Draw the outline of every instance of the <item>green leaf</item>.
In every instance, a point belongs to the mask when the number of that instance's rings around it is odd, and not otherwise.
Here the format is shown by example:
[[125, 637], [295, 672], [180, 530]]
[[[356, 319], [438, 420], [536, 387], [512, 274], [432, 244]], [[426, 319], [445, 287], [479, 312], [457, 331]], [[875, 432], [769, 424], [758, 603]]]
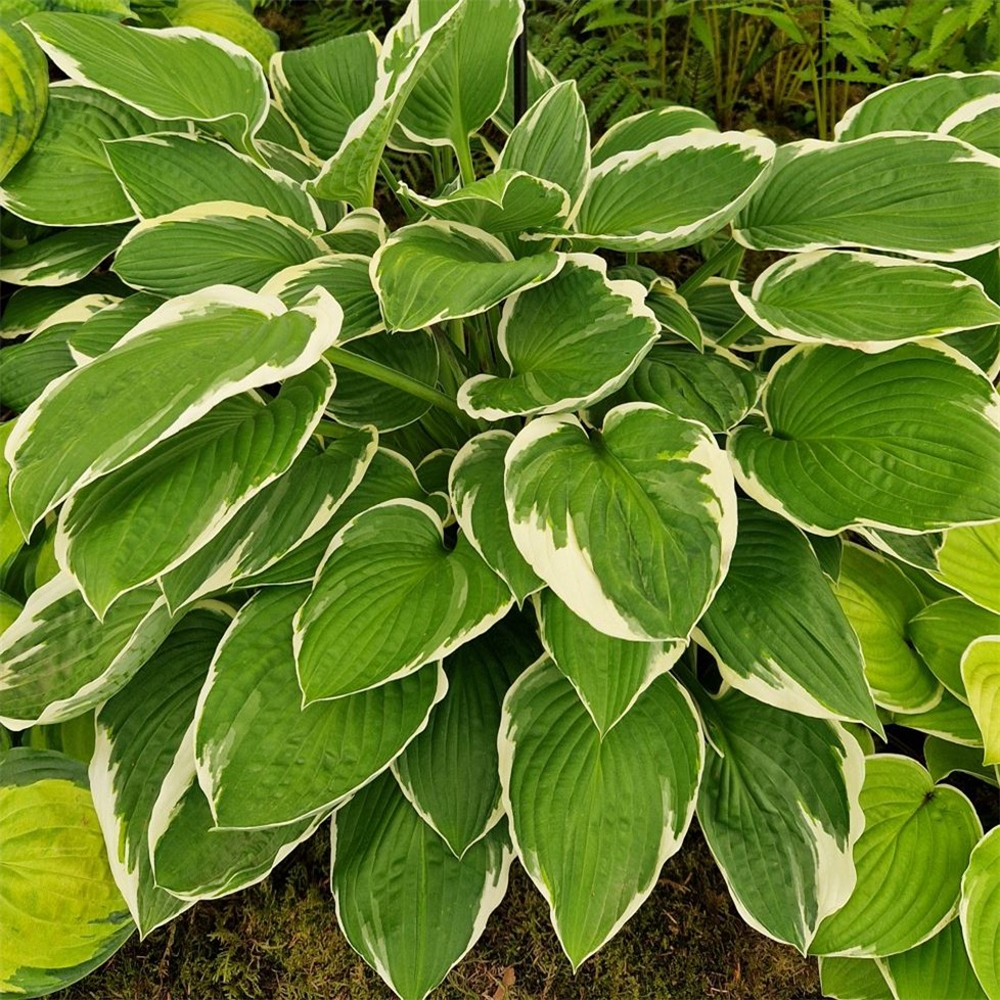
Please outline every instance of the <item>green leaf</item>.
[[[782, 146], [767, 181], [734, 222], [733, 237], [747, 248], [812, 251], [844, 244], [900, 253], [928, 260], [957, 261], [976, 256], [1000, 244], [991, 216], [992, 192], [1000, 181], [1000, 160], [948, 136], [896, 131], [845, 142], [832, 143], [809, 139]], [[865, 186], [858, 188], [857, 177], [865, 177]]]
[[979, 282], [959, 271], [934, 264], [868, 254], [833, 251], [821, 251], [784, 258], [768, 268], [757, 278], [749, 297], [734, 287], [734, 294], [746, 313], [759, 325], [779, 338], [796, 342], [838, 344], [874, 354], [913, 340], [927, 339], [1000, 321], [1000, 307], [988, 297]]
[[103, 963], [126, 942], [135, 929], [110, 871], [83, 764], [57, 753], [16, 747], [0, 756], [0, 867], [5, 891], [0, 896], [0, 916], [4, 929], [3, 957], [0, 963], [0, 989], [6, 997], [45, 995], [76, 982]]
[[391, 775], [384, 775], [361, 790], [357, 796], [334, 814], [331, 838], [331, 880], [339, 925], [351, 945], [375, 970], [392, 991], [406, 1000], [423, 1000], [479, 939], [493, 910], [505, 896], [512, 855], [506, 829], [501, 825], [469, 849], [460, 860], [452, 854], [442, 838], [426, 824], [408, 802]]
[[313, 588], [296, 617], [294, 643], [296, 666], [305, 704], [351, 695], [402, 677], [480, 635], [507, 613], [511, 603], [510, 591], [461, 535], [453, 551], [444, 546], [443, 525], [436, 512], [425, 504], [407, 499], [387, 502], [358, 515], [336, 535], [316, 575]]
[[708, 115], [693, 108], [678, 106], [665, 106], [633, 115], [618, 122], [604, 133], [593, 149], [592, 160], [594, 168], [620, 153], [640, 151], [651, 144], [664, 139], [685, 135], [695, 130], [719, 131], [715, 123]]
[[818, 963], [823, 996], [841, 1000], [895, 1000], [877, 960], [828, 957], [820, 957]]
[[982, 764], [982, 752], [979, 748], [963, 746], [935, 736], [930, 736], [925, 740], [923, 751], [927, 769], [936, 783], [940, 782], [955, 771], [974, 776], [996, 787], [1000, 786], [1000, 775], [996, 766], [986, 766]]
[[701, 723], [688, 694], [665, 674], [652, 683], [615, 727], [603, 739], [573, 687], [551, 662], [544, 659], [522, 674], [506, 696], [499, 740], [501, 783], [517, 855], [550, 906], [553, 926], [574, 971], [617, 932], [653, 890], [664, 862], [679, 849], [692, 819], [703, 762]]
[[970, 960], [985, 994], [992, 1000], [1000, 997], [1000, 913], [997, 905], [1000, 892], [996, 878], [996, 873], [1000, 859], [1000, 828], [993, 828], [981, 839], [972, 852], [967, 869], [962, 878], [959, 914], [963, 937]]
[[266, 118], [268, 102], [267, 84], [259, 62], [244, 49], [218, 36], [192, 27], [178, 27], [152, 31], [122, 26], [106, 19], [75, 14], [39, 13], [25, 21], [45, 52], [71, 80], [107, 93], [154, 119], [188, 119], [207, 124], [239, 149], [251, 153], [253, 136]]
[[912, 1000], [937, 1000], [943, 996], [955, 1000], [986, 1000], [986, 995], [981, 988], [966, 951], [959, 922], [954, 920], [934, 937], [913, 949], [889, 957], [882, 964], [886, 978], [891, 985], [894, 995]]
[[786, 353], [770, 372], [759, 402], [767, 426], [744, 424], [729, 437], [728, 448], [739, 484], [754, 499], [810, 531], [827, 535], [855, 525], [924, 532], [957, 524], [983, 522], [1000, 517], [1000, 467], [995, 460], [1000, 444], [1000, 402], [984, 375], [957, 352], [937, 343], [904, 345], [876, 355], [825, 345], [804, 345]]
[[391, 330], [415, 330], [443, 321], [481, 313], [515, 292], [551, 279], [563, 267], [564, 255], [548, 252], [517, 260], [501, 242], [487, 233], [458, 223], [435, 220], [412, 224], [396, 231], [375, 255], [372, 265], [373, 284], [380, 300], [387, 327]]
[[103, 622], [97, 621], [67, 574], [60, 574], [33, 592], [17, 620], [0, 637], [0, 653], [4, 654], [0, 685], [3, 691], [3, 725], [18, 731], [33, 725], [58, 722], [83, 713], [122, 688], [166, 637], [173, 623], [165, 602], [155, 586], [129, 592], [109, 610]]
[[558, 274], [540, 287], [523, 290], [510, 296], [503, 307], [497, 343], [511, 371], [507, 377], [478, 374], [460, 386], [457, 403], [472, 416], [496, 421], [508, 416], [555, 413], [582, 408], [618, 389], [657, 340], [658, 323], [646, 304], [643, 287], [634, 281], [612, 281], [607, 278], [605, 260], [592, 254], [568, 254]]
[[747, 501], [739, 501], [739, 531], [730, 568], [715, 598], [695, 630], [696, 640], [715, 656], [724, 681], [746, 694], [775, 707], [813, 717], [860, 721], [879, 732], [880, 726], [865, 675], [862, 649], [808, 541], [797, 529], [782, 518]]
[[948, 586], [958, 591], [975, 603], [1000, 614], [1000, 521], [976, 526], [955, 527], [945, 533], [944, 540], [938, 553], [938, 571], [934, 576]]
[[934, 785], [926, 771], [912, 759], [886, 754], [867, 758], [865, 779], [859, 800], [865, 816], [865, 830], [853, 849], [858, 881], [848, 903], [822, 923], [810, 949], [813, 954], [830, 954], [851, 957], [885, 957], [913, 948], [937, 934], [957, 914], [961, 879], [972, 850], [981, 835], [981, 825], [969, 800], [955, 788]]
[[932, 708], [918, 713], [892, 714], [891, 721], [923, 733], [966, 747], [980, 748], [981, 760], [982, 737], [975, 718], [967, 705], [945, 691], [939, 703]]
[[292, 619], [309, 592], [305, 587], [265, 590], [244, 605], [218, 651], [197, 709], [195, 742], [199, 780], [208, 797], [214, 817], [221, 827], [272, 827], [323, 813], [383, 771], [425, 725], [432, 706], [444, 696], [448, 683], [439, 663], [402, 679], [350, 697], [303, 706], [292, 653]]
[[861, 747], [840, 725], [777, 709], [731, 690], [706, 707], [709, 745], [698, 801], [698, 820], [707, 842], [722, 871], [739, 914], [755, 929], [805, 952], [822, 920], [846, 903], [856, 883], [852, 850], [865, 824], [857, 804], [865, 770]]
[[82, 227], [65, 230], [46, 237], [19, 250], [5, 253], [0, 271], [1, 280], [21, 285], [62, 286], [84, 277], [117, 249], [129, 228], [128, 226], [104, 226], [94, 228]]
[[961, 659], [961, 676], [964, 683], [970, 707], [982, 734], [984, 749], [983, 764], [1000, 764], [1000, 671], [996, 668], [1000, 658], [1000, 636], [990, 635], [978, 638], [969, 644]]
[[324, 360], [307, 371], [285, 380], [278, 395], [267, 404], [248, 394], [224, 400], [189, 427], [164, 440], [127, 465], [74, 492], [61, 510], [56, 537], [56, 559], [76, 581], [89, 605], [100, 618], [120, 594], [151, 581], [175, 567], [219, 533], [249, 500], [285, 473], [306, 444], [323, 413], [335, 383], [334, 372]]
[[30, 149], [42, 126], [48, 103], [48, 69], [45, 57], [24, 25], [17, 23], [4, 23], [0, 28], [0, 103], [0, 182]]
[[[341, 319], [340, 307], [325, 292], [289, 311], [278, 300], [237, 289], [219, 286], [170, 300], [137, 325], [109, 352], [53, 382], [23, 414], [4, 452], [12, 467], [9, 496], [19, 525], [28, 530], [73, 491], [122, 466], [195, 421], [219, 402], [248, 390], [308, 370], [337, 336]], [[116, 399], [113, 419], [109, 419], [106, 399]]]
[[257, 292], [277, 270], [314, 259], [326, 253], [326, 245], [292, 220], [271, 214], [267, 209], [231, 201], [201, 203], [141, 222], [132, 229], [119, 250], [112, 268], [129, 286], [167, 296], [186, 295], [213, 284], [235, 285]]
[[765, 176], [776, 147], [765, 137], [736, 132], [718, 133], [700, 129], [690, 133], [661, 139], [638, 150], [625, 150], [610, 157], [591, 169], [587, 189], [573, 222], [573, 239], [629, 252], [661, 250], [690, 245], [722, 229], [746, 203]]
[[530, 422], [517, 436], [506, 456], [505, 492], [512, 537], [527, 562], [572, 611], [606, 635], [642, 641], [685, 639], [717, 591], [728, 566], [736, 532], [735, 492], [727, 463], [707, 428], [650, 404], [628, 404], [614, 408], [605, 418], [602, 431], [589, 434], [573, 415], [545, 416]]
[[276, 51], [275, 37], [258, 22], [251, 12], [233, 0], [179, 0], [168, 16], [173, 26], [189, 26], [228, 40], [252, 54], [266, 71], [271, 55]]
[[538, 643], [533, 634], [510, 617], [473, 642], [466, 644], [445, 660], [444, 667], [448, 680], [448, 693], [432, 711], [427, 726], [391, 765], [402, 791], [424, 821], [443, 838], [458, 859], [501, 821], [504, 813], [500, 800], [497, 741], [503, 698], [511, 683], [538, 657]]

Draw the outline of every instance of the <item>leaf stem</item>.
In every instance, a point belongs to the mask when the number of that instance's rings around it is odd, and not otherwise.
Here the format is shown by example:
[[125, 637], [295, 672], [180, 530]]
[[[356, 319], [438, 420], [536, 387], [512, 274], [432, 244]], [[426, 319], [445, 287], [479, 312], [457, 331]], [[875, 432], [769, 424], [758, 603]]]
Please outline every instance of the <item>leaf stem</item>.
[[379, 171], [409, 220], [413, 220], [419, 215], [418, 211], [405, 193], [400, 190], [400, 184], [388, 163], [383, 159], [379, 166]]
[[467, 187], [474, 183], [476, 179], [472, 157], [469, 136], [465, 135], [455, 146], [456, 154], [462, 181], [462, 186]]
[[757, 326], [756, 321], [750, 316], [744, 313], [741, 318], [728, 329], [716, 342], [716, 347], [728, 347], [736, 343], [744, 334], [752, 330]]
[[731, 264], [742, 256], [743, 249], [735, 240], [730, 239], [714, 254], [699, 267], [680, 287], [678, 292], [682, 295], [686, 295], [698, 288], [709, 278], [718, 274]]

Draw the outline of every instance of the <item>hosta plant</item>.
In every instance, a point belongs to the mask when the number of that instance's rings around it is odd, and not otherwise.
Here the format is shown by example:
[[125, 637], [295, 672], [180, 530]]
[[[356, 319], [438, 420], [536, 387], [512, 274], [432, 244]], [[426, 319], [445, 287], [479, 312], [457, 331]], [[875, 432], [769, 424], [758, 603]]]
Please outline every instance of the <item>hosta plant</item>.
[[[238, 45], [190, 27], [144, 30], [77, 13], [37, 12], [21, 22], [65, 78], [52, 86], [39, 136], [2, 182], [2, 204], [32, 238], [3, 261], [2, 278], [19, 286], [3, 315], [4, 554], [0, 894], [4, 995], [40, 995], [88, 972], [134, 929], [144, 936], [195, 903], [252, 885], [320, 826], [330, 836], [332, 901], [347, 939], [402, 998], [424, 998], [479, 938], [517, 859], [545, 897], [563, 950], [576, 969], [630, 919], [696, 819], [748, 924], [821, 960], [829, 994], [909, 997], [934, 976], [946, 995], [997, 997], [996, 838], [947, 775], [959, 769], [995, 786], [1000, 750], [998, 703], [1000, 487], [997, 375], [1000, 286], [995, 113], [1000, 74], [938, 76], [885, 89], [851, 111], [833, 141], [776, 145], [759, 134], [720, 131], [701, 112], [672, 106], [630, 117], [593, 142], [576, 88], [532, 64], [529, 110], [515, 123], [507, 79], [523, 11], [518, 0], [416, 0], [382, 41], [363, 33], [272, 57], [267, 73]], [[424, 189], [394, 178], [387, 148], [423, 162]], [[706, 259], [682, 284], [671, 277], [683, 247]]]

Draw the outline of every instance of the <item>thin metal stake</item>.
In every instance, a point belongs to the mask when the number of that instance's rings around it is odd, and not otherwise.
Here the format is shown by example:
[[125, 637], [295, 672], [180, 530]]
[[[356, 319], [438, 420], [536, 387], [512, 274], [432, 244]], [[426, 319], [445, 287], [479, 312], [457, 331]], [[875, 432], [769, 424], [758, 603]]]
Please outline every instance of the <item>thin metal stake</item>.
[[522, 118], [528, 108], [528, 58], [526, 17], [522, 14], [521, 32], [515, 42], [513, 52], [514, 94], [513, 107], [513, 119], [515, 125]]

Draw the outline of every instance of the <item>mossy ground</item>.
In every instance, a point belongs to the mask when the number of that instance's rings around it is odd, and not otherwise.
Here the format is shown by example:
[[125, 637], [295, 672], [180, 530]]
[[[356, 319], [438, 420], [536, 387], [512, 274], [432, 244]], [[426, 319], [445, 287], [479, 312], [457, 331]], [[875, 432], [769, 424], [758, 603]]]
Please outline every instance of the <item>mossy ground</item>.
[[[717, 998], [751, 998], [755, 1000], [803, 1000], [820, 996], [815, 962], [752, 931], [736, 913], [721, 876], [697, 831], [693, 829], [683, 850], [666, 864], [654, 894], [611, 943], [587, 962], [574, 978], [549, 924], [547, 905], [515, 862], [508, 897], [493, 916], [481, 941], [432, 995], [432, 1000], [710, 1000]], [[135, 938], [103, 968], [59, 995], [59, 1000], [163, 1000], [261, 997], [270, 1000], [389, 1000], [392, 994], [352, 950], [339, 931], [326, 880], [326, 828], [260, 885], [222, 901], [201, 903], [141, 943]]]

